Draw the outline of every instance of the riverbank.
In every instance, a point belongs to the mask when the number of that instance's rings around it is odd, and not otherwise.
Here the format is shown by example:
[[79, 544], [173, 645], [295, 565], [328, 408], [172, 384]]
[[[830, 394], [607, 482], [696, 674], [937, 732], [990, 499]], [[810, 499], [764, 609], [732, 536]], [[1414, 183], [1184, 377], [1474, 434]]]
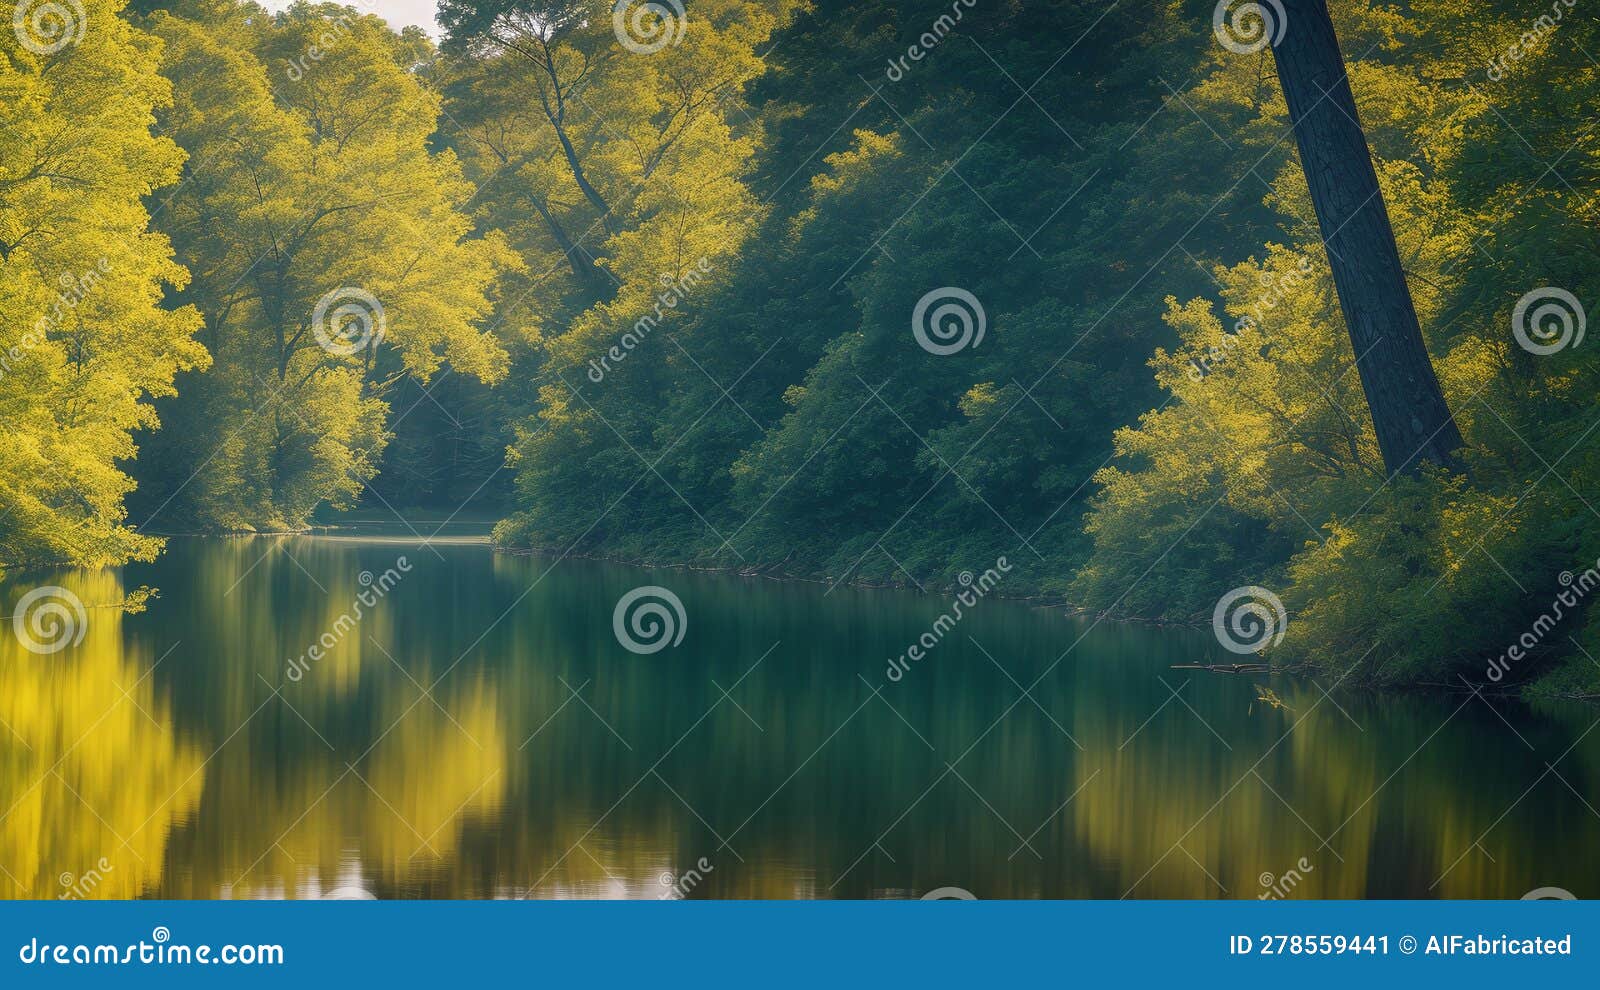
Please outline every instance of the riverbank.
[[[1215, 673], [1262, 673], [1328, 681], [1342, 687], [1389, 694], [1428, 696], [1474, 694], [1510, 701], [1572, 701], [1591, 706], [1600, 705], [1600, 694], [1545, 692], [1532, 692], [1533, 682], [1473, 685], [1463, 680], [1455, 682], [1434, 679], [1399, 682], [1320, 669], [1302, 662], [1232, 665], [1196, 659], [1173, 667]], [[931, 596], [961, 592], [958, 582], [931, 587], [912, 579], [896, 581], [786, 573], [779, 570], [785, 562], [755, 565], [724, 565], [641, 559], [617, 554], [563, 552], [553, 549], [490, 544], [496, 554], [595, 561], [623, 566], [762, 579], [783, 583], [797, 583], [872, 590], [916, 591]], [[1041, 610], [1058, 612], [1068, 617], [1157, 630], [1206, 630], [1212, 625], [1206, 619], [1182, 620], [1111, 614], [1084, 608], [1054, 595], [1008, 593], [1000, 586], [984, 597], [1025, 604]]]

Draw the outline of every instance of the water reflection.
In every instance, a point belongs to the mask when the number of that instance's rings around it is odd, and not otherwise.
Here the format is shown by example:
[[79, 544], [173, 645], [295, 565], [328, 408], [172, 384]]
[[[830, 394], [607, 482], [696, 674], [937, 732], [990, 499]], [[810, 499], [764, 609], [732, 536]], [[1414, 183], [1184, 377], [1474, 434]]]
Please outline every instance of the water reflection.
[[[1477, 698], [1325, 694], [1313, 684], [1277, 679], [1278, 707], [1258, 702], [1253, 680], [1169, 669], [1211, 649], [1204, 634], [1099, 626], [1051, 670], [1089, 624], [998, 600], [985, 601], [897, 684], [882, 672], [947, 606], [934, 598], [503, 556], [459, 537], [428, 548], [393, 534], [381, 539], [174, 540], [164, 559], [123, 574], [31, 575], [0, 590], [7, 605], [43, 580], [64, 585], [90, 605], [119, 601], [126, 585], [156, 585], [162, 596], [141, 616], [93, 607], [82, 644], [44, 657], [0, 636], [0, 896], [14, 897], [903, 897], [955, 885], [985, 897], [1512, 897], [1552, 883], [1591, 897], [1600, 837], [1600, 734], [1586, 735], [1600, 713], [1582, 706], [1492, 707]], [[624, 592], [647, 582], [674, 588], [690, 617], [683, 645], [648, 657], [626, 652], [612, 636], [611, 608]], [[402, 554], [411, 566], [375, 600], [371, 591]]]
[[[28, 652], [8, 627], [0, 637], [0, 842], [0, 896], [12, 898], [129, 898], [160, 883], [170, 833], [193, 816], [202, 792], [203, 752], [176, 736], [168, 702], [158, 691], [152, 675], [165, 658], [125, 639], [121, 612], [96, 605], [122, 601], [121, 583], [107, 572], [57, 579], [89, 606], [79, 645], [50, 655]], [[18, 593], [6, 597], [8, 619]]]

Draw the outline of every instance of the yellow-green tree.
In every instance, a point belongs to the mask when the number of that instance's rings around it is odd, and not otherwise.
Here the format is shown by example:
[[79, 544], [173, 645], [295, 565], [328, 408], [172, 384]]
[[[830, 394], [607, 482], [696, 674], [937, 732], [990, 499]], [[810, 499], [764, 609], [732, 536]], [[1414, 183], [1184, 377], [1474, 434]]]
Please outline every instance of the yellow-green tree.
[[271, 20], [252, 4], [219, 6], [195, 20], [159, 12], [151, 28], [168, 43], [164, 67], [180, 94], [162, 122], [192, 157], [191, 173], [159, 218], [196, 278], [181, 296], [205, 314], [203, 338], [217, 362], [211, 375], [188, 382], [174, 413], [189, 427], [150, 470], [168, 489], [149, 495], [158, 510], [170, 500], [177, 515], [227, 529], [298, 527], [319, 504], [348, 505], [373, 475], [386, 439], [384, 390], [402, 374], [426, 381], [444, 365], [491, 383], [505, 374], [505, 353], [485, 329], [496, 274], [519, 263], [497, 234], [474, 236], [463, 206], [474, 193], [451, 154], [430, 149], [440, 103], [412, 71], [421, 38], [395, 35], [378, 18], [341, 7], [299, 5]]
[[149, 215], [142, 199], [177, 180], [184, 153], [168, 138], [151, 134], [152, 114], [171, 102], [171, 86], [157, 71], [160, 43], [119, 17], [122, 0], [87, 0], [61, 19], [19, 17], [14, 30], [0, 31], [0, 416], [6, 438], [0, 445], [0, 567], [51, 560], [101, 566], [154, 555], [160, 543], [126, 527], [123, 500], [133, 483], [117, 463], [136, 454], [133, 432], [158, 425], [149, 399], [172, 393], [175, 373], [205, 365], [206, 351], [192, 338], [200, 320], [193, 308], [160, 306], [164, 287], [180, 287], [188, 280], [165, 235], [148, 230]]
[[[674, 312], [683, 300], [722, 281], [764, 211], [746, 183], [762, 135], [745, 110], [745, 87], [766, 68], [759, 53], [790, 4], [713, 0], [682, 12], [668, 5], [612, 4], [592, 0], [516, 1], [442, 4], [450, 108], [448, 134], [484, 187], [483, 222], [505, 230], [526, 263], [526, 275], [498, 315], [532, 341], [541, 372], [536, 414], [522, 430], [513, 455], [528, 502], [539, 506], [533, 540], [557, 540], [570, 526], [561, 517], [579, 492], [590, 498], [618, 492], [616, 465], [633, 459], [627, 448], [652, 449], [662, 403], [677, 391], [666, 363], [685, 360], [665, 335], [684, 328]], [[624, 341], [645, 351], [592, 395], [573, 395], [594, 383], [589, 367]]]

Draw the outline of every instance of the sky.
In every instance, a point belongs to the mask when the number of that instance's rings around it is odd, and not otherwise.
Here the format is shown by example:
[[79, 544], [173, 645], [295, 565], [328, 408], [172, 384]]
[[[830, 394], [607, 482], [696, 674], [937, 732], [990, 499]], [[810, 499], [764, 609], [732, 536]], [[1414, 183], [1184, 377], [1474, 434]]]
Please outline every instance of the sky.
[[[339, 0], [361, 12], [371, 12], [383, 18], [396, 30], [408, 25], [418, 25], [424, 28], [430, 36], [437, 38], [439, 33], [434, 17], [437, 6], [436, 0]], [[293, 0], [260, 0], [266, 8], [275, 12], [285, 10]]]

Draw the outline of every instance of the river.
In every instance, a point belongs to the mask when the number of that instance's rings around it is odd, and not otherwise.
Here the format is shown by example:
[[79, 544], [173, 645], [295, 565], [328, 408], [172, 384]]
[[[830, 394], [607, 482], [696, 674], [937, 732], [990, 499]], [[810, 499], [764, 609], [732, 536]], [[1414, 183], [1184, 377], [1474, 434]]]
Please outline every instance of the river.
[[[81, 640], [42, 654], [0, 636], [0, 897], [430, 897], [833, 898], [947, 896], [994, 898], [1518, 897], [1543, 886], [1600, 896], [1600, 711], [1582, 705], [1509, 703], [1471, 696], [1326, 692], [1312, 681], [1274, 677], [1270, 701], [1257, 696], [1262, 679], [1171, 668], [1201, 658], [1228, 659], [1209, 632], [1097, 623], [989, 595], [950, 621], [951, 594], [858, 589], [493, 553], [480, 526], [450, 526], [424, 542], [424, 522], [268, 538], [174, 538], [160, 560], [115, 571], [14, 575], [0, 591], [8, 607], [35, 585], [58, 584], [83, 604]], [[613, 620], [617, 602], [641, 586], [666, 588], [682, 605], [648, 616], [672, 624], [655, 653], [625, 649]], [[142, 614], [102, 607], [143, 584], [160, 590]], [[931, 637], [934, 646], [889, 677], [890, 661]]]

